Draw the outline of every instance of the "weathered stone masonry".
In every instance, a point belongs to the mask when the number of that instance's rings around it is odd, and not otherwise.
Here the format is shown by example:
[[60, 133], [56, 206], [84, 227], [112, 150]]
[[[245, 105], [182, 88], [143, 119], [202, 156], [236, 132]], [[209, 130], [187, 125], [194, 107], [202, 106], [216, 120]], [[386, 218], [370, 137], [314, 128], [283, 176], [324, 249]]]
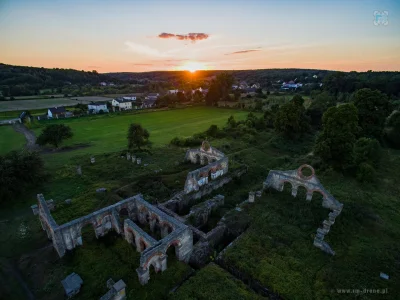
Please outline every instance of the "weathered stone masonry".
[[228, 169], [229, 160], [223, 153], [216, 149], [211, 147], [205, 140], [202, 145], [200, 149], [192, 149], [188, 150], [185, 157], [185, 161], [190, 161], [193, 163], [197, 163], [205, 166], [201, 168], [194, 171], [188, 173], [187, 178], [185, 184], [184, 191], [187, 195], [193, 191], [198, 191], [200, 187], [207, 184], [211, 181], [227, 173]]
[[[77, 246], [82, 245], [82, 236], [81, 231], [84, 226], [88, 224], [92, 225], [95, 231], [96, 237], [102, 236], [112, 229], [124, 236], [127, 241], [131, 243], [135, 243], [137, 251], [141, 252], [140, 265], [137, 271], [139, 277], [139, 281], [143, 284], [147, 283], [149, 279], [149, 267], [153, 265], [156, 271], [164, 271], [167, 267], [167, 250], [170, 246], [174, 246], [177, 258], [182, 261], [188, 262], [192, 251], [193, 243], [192, 231], [184, 224], [166, 214], [154, 206], [144, 200], [140, 194], [130, 198], [121, 201], [115, 204], [64, 224], [58, 225], [51, 215], [46, 202], [42, 194], [38, 194], [38, 211], [43, 230], [47, 232], [48, 237], [52, 240], [53, 245], [60, 257], [64, 256], [67, 250], [71, 250]], [[145, 232], [136, 224], [132, 220], [142, 223], [148, 223], [152, 231], [157, 226], [161, 231], [162, 239], [157, 241]], [[130, 219], [126, 219], [122, 225], [119, 216], [122, 209], [126, 210]]]
[[[263, 185], [264, 189], [273, 188], [279, 191], [283, 191], [285, 182], [291, 183], [292, 189], [292, 196], [295, 197], [299, 186], [302, 186], [306, 188], [307, 192], [306, 200], [311, 201], [314, 192], [319, 192], [323, 197], [322, 206], [333, 211], [329, 214], [328, 219], [323, 221], [323, 227], [317, 229], [317, 233], [314, 240], [314, 245], [327, 253], [334, 255], [335, 253], [328, 244], [323, 240], [325, 235], [329, 232], [330, 226], [334, 224], [336, 217], [342, 212], [343, 204], [336, 200], [322, 185], [315, 175], [314, 169], [309, 165], [302, 165], [296, 170], [281, 171], [273, 170], [270, 171], [266, 180]], [[311, 169], [312, 174], [308, 176], [303, 175], [302, 170], [305, 168]]]

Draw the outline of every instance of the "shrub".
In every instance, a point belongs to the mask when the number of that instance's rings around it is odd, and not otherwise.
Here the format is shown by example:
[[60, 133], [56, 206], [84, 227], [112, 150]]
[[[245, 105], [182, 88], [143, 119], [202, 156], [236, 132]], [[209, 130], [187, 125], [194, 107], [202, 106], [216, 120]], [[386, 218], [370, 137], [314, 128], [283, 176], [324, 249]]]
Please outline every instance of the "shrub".
[[376, 172], [374, 168], [369, 164], [364, 162], [359, 165], [356, 176], [357, 180], [361, 182], [371, 182], [375, 179], [376, 175]]
[[376, 167], [378, 164], [382, 154], [382, 151], [379, 143], [376, 139], [366, 138], [361, 138], [356, 141], [356, 142], [354, 146], [354, 158], [356, 165], [360, 165], [362, 163], [367, 163], [371, 165]]
[[42, 132], [37, 139], [37, 144], [42, 145], [50, 144], [57, 148], [61, 144], [63, 140], [71, 138], [73, 135], [73, 133], [70, 127], [66, 125], [62, 124], [54, 124], [46, 126], [46, 127]]

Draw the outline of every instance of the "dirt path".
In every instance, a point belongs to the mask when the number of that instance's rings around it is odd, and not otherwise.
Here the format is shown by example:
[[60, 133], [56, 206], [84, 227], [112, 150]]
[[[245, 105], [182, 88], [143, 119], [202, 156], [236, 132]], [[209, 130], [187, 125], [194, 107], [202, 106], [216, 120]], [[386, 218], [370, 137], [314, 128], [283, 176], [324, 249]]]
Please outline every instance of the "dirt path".
[[24, 135], [26, 139], [27, 142], [25, 146], [27, 150], [37, 150], [40, 148], [39, 147], [36, 143], [36, 137], [33, 131], [32, 131], [27, 128], [22, 124], [18, 123], [17, 123], [13, 125], [13, 129], [17, 132], [18, 132]]

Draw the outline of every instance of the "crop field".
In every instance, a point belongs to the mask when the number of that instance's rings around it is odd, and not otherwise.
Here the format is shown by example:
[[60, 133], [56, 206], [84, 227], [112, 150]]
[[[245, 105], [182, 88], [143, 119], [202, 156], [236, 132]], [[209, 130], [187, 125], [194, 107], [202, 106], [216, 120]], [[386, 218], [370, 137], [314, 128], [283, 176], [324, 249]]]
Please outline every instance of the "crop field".
[[112, 98], [97, 96], [88, 96], [84, 97], [60, 98], [48, 99], [50, 98], [38, 98], [26, 100], [1, 101], [0, 102], [0, 112], [7, 111], [14, 111], [42, 109], [57, 106], [73, 106], [79, 103], [83, 103], [86, 104], [92, 101], [107, 101], [112, 100]]

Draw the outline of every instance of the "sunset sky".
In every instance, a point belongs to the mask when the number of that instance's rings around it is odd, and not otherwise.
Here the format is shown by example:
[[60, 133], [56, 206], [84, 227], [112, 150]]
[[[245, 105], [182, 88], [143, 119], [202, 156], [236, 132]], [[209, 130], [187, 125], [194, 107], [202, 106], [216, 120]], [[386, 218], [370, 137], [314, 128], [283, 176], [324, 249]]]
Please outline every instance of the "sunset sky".
[[[227, 1], [153, 0], [126, 1], [86, 0], [0, 0], [0, 63], [42, 67], [72, 68], [82, 70], [96, 70], [100, 72], [133, 72], [159, 70], [202, 69], [222, 69], [303, 68], [355, 71], [378, 70], [400, 70], [400, 1], [392, 0], [329, 1], [319, 0], [302, 1], [268, 0]], [[389, 11], [388, 26], [374, 25], [374, 11]]]

